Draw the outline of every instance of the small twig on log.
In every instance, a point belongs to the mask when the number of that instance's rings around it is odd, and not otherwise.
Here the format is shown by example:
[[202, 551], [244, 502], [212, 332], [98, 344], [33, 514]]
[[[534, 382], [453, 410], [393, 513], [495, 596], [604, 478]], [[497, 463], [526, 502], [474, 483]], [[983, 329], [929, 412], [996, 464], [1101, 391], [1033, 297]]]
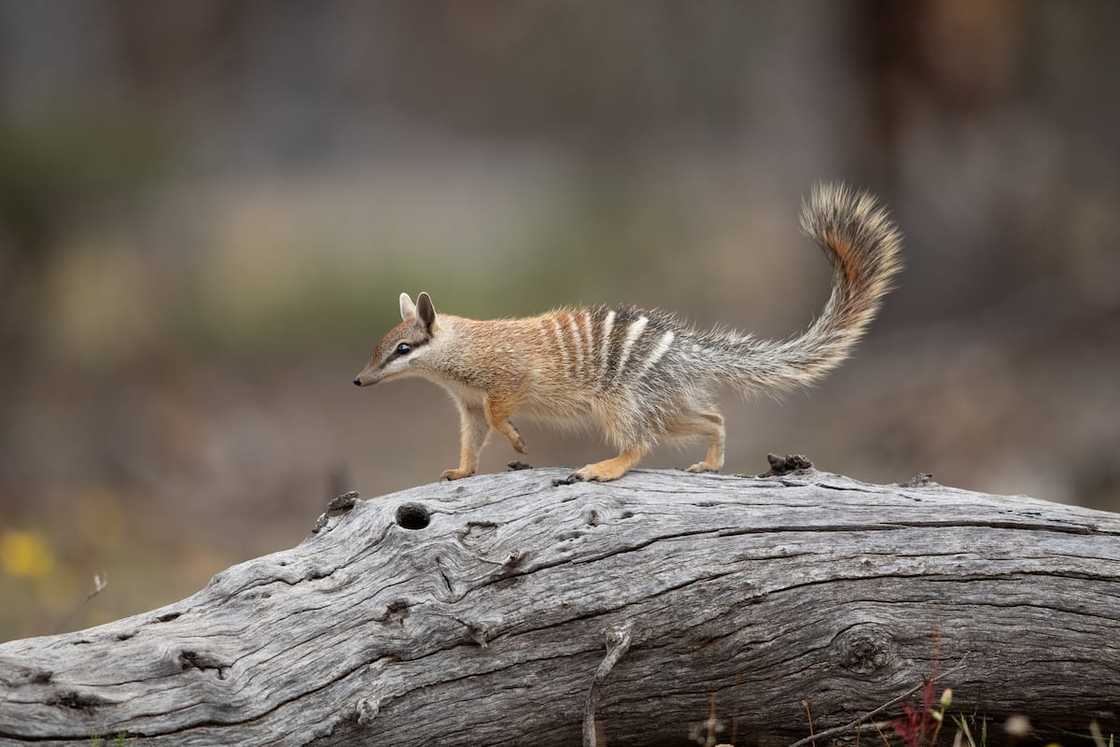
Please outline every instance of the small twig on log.
[[[858, 747], [861, 733], [867, 732], [876, 731], [885, 738], [882, 729], [892, 725], [892, 721], [877, 721], [879, 722], [864, 723], [854, 727], [852, 729], [856, 736], [856, 747]], [[823, 732], [816, 735], [820, 737]], [[890, 747], [889, 742], [887, 742], [887, 747]]]
[[802, 747], [815, 743], [815, 739], [831, 737], [859, 727], [865, 721], [887, 709], [905, 700], [918, 692], [930, 682], [935, 682], [962, 669], [966, 665], [963, 659], [958, 665], [921, 683], [913, 688], [854, 720], [843, 725], [831, 728], [795, 742], [788, 747]]
[[598, 741], [595, 716], [600, 696], [600, 689], [609, 674], [618, 662], [627, 652], [631, 644], [632, 624], [628, 622], [622, 625], [608, 629], [606, 633], [607, 653], [597, 670], [594, 676], [586, 701], [583, 733], [583, 741], [584, 747], [598, 747]]
[[349, 491], [343, 494], [337, 495], [329, 501], [325, 512], [319, 515], [311, 531], [315, 534], [322, 530], [328, 523], [328, 519], [348, 512], [354, 508], [360, 496], [359, 491]]
[[771, 469], [757, 476], [761, 478], [767, 477], [780, 476], [813, 468], [811, 461], [803, 455], [797, 454], [791, 454], [783, 457], [772, 453], [767, 455], [767, 459]]

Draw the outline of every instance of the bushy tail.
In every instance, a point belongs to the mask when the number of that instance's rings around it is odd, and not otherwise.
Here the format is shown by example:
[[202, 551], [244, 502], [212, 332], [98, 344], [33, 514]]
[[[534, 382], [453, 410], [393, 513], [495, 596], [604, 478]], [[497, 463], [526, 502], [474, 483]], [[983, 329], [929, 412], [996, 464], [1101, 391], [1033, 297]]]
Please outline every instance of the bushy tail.
[[802, 230], [820, 245], [834, 268], [832, 292], [822, 312], [805, 333], [795, 338], [781, 341], [760, 340], [732, 334], [714, 335], [722, 341], [720, 374], [733, 385], [744, 390], [777, 392], [811, 384], [845, 360], [877, 312], [881, 299], [891, 288], [890, 281], [901, 268], [901, 235], [885, 209], [879, 206], [874, 197], [865, 192], [854, 193], [841, 184], [822, 184], [816, 186], [802, 208], [800, 221]]

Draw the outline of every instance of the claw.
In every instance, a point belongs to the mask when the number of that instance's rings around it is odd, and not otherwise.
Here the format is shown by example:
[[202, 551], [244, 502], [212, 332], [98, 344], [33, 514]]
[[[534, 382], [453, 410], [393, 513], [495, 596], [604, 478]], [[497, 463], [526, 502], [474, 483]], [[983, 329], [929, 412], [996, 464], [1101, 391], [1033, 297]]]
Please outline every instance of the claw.
[[553, 486], [557, 487], [565, 485], [571, 485], [576, 483], [585, 481], [585, 478], [578, 472], [574, 472], [563, 478], [557, 478], [552, 481]]
[[509, 424], [513, 431], [515, 438], [509, 438], [512, 447], [519, 453], [523, 454], [527, 454], [527, 448], [523, 438], [517, 428], [511, 423]]

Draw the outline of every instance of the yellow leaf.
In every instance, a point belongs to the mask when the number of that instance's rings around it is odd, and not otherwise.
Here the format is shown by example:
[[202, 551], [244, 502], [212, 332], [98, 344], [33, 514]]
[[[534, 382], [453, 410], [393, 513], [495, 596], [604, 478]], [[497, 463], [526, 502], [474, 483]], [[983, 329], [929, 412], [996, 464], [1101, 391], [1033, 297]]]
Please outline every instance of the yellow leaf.
[[53, 570], [55, 561], [51, 549], [43, 537], [38, 532], [28, 531], [6, 530], [0, 535], [0, 566], [6, 574], [15, 577], [39, 578], [47, 575]]

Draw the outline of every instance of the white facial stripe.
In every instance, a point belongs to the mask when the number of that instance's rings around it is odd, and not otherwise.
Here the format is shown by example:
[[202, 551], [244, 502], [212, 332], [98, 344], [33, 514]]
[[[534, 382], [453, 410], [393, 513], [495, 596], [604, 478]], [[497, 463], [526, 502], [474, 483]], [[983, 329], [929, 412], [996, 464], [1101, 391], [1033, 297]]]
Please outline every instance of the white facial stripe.
[[648, 323], [648, 318], [641, 315], [638, 319], [631, 323], [626, 332], [622, 350], [617, 370], [615, 374], [616, 381], [622, 374], [634, 344], [641, 335]]
[[610, 310], [605, 317], [602, 328], [602, 339], [600, 357], [600, 366], [599, 377], [601, 381], [605, 377], [608, 365], [609, 355], [610, 339], [616, 314], [615, 310]]
[[391, 361], [385, 366], [383, 370], [386, 375], [397, 373], [402, 371], [408, 368], [409, 362], [406, 357], [400, 357]]
[[662, 336], [657, 343], [642, 367], [637, 377], [639, 379], [662, 358], [669, 349], [675, 337], [674, 331], [667, 331]]

